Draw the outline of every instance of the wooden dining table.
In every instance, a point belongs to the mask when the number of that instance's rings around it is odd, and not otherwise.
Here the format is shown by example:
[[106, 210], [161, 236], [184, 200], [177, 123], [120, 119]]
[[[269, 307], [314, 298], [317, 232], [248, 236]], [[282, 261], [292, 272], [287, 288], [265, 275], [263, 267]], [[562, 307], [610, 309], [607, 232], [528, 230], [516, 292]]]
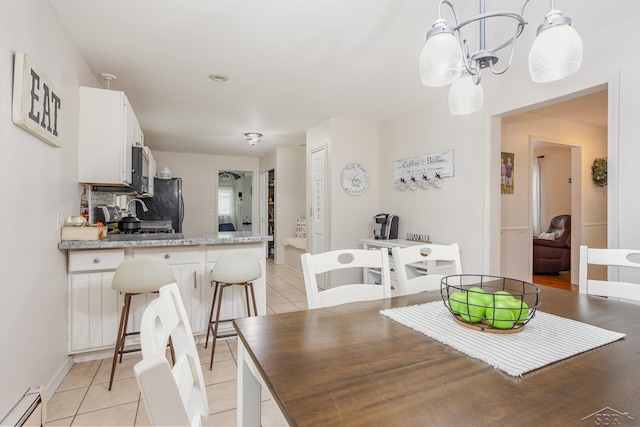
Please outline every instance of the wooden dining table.
[[640, 425], [640, 306], [553, 288], [541, 287], [539, 310], [627, 335], [623, 339], [570, 357], [516, 377], [507, 374], [380, 314], [380, 310], [441, 300], [440, 292], [436, 291], [369, 302], [353, 303], [327, 308], [239, 319], [234, 321], [238, 336], [238, 426], [260, 426], [261, 390], [275, 401], [286, 423], [292, 426], [510, 426], [551, 425], [555, 426]]

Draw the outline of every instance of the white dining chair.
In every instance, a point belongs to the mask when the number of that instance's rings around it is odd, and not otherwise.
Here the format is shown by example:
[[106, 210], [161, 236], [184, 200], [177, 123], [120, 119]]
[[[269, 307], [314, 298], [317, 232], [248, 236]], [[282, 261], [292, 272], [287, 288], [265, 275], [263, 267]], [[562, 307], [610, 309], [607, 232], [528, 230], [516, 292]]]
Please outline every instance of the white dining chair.
[[[387, 248], [373, 250], [359, 249], [336, 250], [317, 254], [306, 253], [301, 256], [301, 260], [308, 304], [308, 309], [327, 307], [351, 302], [375, 300], [391, 297], [389, 261]], [[369, 268], [380, 270], [381, 278], [380, 284], [372, 283], [356, 283], [342, 284], [322, 290], [318, 289], [317, 275], [347, 268], [358, 268], [362, 269]]]
[[462, 274], [459, 247], [457, 243], [448, 245], [426, 244], [407, 246], [409, 247], [392, 247], [392, 253], [394, 270], [396, 274], [397, 284], [400, 295], [407, 295], [416, 293], [436, 290], [440, 289], [440, 285], [441, 279], [446, 275], [437, 273], [436, 266], [437, 261], [448, 262], [451, 268], [447, 274]]
[[[191, 328], [177, 285], [173, 283], [159, 289], [160, 296], [148, 305], [142, 317], [140, 335], [143, 360], [134, 366], [135, 374], [152, 426], [203, 426], [209, 424], [209, 416], [208, 403], [202, 370]], [[169, 337], [172, 338], [176, 359], [173, 369], [166, 358], [166, 347]]]
[[[640, 268], [640, 250], [612, 249], [604, 249], [590, 248], [582, 244], [580, 248], [579, 281], [579, 292], [582, 293], [609, 297], [636, 303], [640, 303], [640, 283], [635, 283], [615, 281], [589, 279], [588, 270], [588, 265], [602, 265], [610, 267], [625, 267]], [[629, 258], [635, 256], [635, 260]]]

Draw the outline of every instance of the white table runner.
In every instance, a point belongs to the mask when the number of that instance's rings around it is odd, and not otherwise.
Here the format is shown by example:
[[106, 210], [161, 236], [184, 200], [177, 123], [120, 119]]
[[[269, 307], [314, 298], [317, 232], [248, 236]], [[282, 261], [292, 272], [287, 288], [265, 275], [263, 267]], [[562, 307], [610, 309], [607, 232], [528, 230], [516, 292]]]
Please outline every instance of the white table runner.
[[552, 363], [623, 338], [625, 334], [610, 331], [580, 322], [537, 311], [534, 317], [521, 332], [510, 334], [498, 334], [476, 331], [455, 323], [451, 314], [441, 301], [383, 310], [380, 313], [404, 325], [424, 334], [469, 356], [480, 360], [512, 376], [518, 377], [528, 372]]

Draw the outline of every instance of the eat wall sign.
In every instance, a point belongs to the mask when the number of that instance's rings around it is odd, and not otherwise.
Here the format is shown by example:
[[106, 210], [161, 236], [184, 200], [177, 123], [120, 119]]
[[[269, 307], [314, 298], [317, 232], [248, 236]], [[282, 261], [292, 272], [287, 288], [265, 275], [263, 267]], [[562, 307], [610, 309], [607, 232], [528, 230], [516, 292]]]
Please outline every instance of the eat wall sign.
[[61, 118], [61, 102], [60, 93], [44, 73], [40, 71], [31, 59], [24, 53], [16, 53], [14, 65], [12, 121], [18, 126], [51, 145], [57, 147], [61, 146], [60, 130]]

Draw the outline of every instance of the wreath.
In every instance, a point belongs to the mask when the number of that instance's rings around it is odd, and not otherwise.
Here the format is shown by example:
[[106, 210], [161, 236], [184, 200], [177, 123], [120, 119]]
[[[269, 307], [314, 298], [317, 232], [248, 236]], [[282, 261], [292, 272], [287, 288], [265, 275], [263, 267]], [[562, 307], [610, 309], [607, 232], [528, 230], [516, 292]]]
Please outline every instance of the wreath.
[[592, 180], [596, 186], [603, 187], [607, 185], [607, 157], [603, 158], [596, 158], [593, 162], [591, 167], [592, 175]]

